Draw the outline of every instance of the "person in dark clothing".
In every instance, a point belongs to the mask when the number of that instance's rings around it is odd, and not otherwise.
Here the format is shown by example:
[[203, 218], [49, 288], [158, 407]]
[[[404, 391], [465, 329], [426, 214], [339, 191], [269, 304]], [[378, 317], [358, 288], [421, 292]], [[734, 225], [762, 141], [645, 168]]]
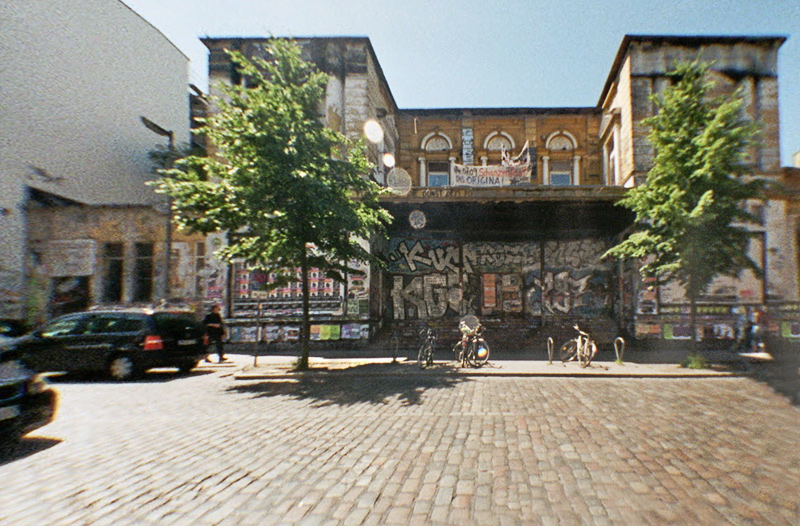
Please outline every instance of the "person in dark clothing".
[[[220, 305], [214, 305], [210, 313], [206, 315], [203, 321], [210, 345], [212, 344], [218, 356], [218, 362], [225, 362], [227, 359], [224, 354], [224, 347], [225, 325], [220, 312]], [[210, 362], [207, 356], [206, 361]]]

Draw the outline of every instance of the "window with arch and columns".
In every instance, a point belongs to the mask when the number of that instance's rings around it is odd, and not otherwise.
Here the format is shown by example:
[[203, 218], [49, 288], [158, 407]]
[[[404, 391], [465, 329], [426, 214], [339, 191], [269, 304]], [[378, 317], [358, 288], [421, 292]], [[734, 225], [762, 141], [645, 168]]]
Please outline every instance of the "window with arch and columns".
[[456, 159], [455, 155], [452, 153], [454, 148], [452, 140], [444, 133], [438, 131], [430, 133], [423, 138], [421, 142], [421, 149], [423, 153], [419, 158], [419, 170], [420, 176], [419, 185], [431, 187], [444, 186], [449, 186], [450, 180], [451, 165]]
[[543, 184], [557, 186], [580, 185], [580, 156], [575, 154], [578, 145], [575, 137], [567, 131], [560, 130], [550, 134], [545, 141], [546, 154], [542, 156]]
[[485, 166], [489, 164], [495, 164], [500, 162], [501, 156], [503, 151], [511, 153], [516, 146], [513, 137], [507, 133], [500, 131], [494, 131], [487, 135], [483, 143], [483, 150], [486, 152], [480, 157], [481, 165]]

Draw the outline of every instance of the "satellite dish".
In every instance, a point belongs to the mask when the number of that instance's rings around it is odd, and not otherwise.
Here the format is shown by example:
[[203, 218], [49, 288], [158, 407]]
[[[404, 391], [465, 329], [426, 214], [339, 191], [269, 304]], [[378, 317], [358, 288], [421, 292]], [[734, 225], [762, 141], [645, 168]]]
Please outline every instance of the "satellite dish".
[[412, 181], [410, 176], [407, 171], [401, 168], [395, 167], [388, 174], [386, 178], [386, 185], [395, 193], [401, 195], [407, 195], [411, 189]]

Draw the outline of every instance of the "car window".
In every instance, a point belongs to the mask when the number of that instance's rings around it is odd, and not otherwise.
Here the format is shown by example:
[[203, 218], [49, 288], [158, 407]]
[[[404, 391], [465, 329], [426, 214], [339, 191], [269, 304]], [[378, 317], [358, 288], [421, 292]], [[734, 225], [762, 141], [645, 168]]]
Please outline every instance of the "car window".
[[136, 332], [140, 331], [143, 327], [144, 319], [123, 315], [125, 314], [98, 314], [90, 318], [84, 331], [88, 334], [106, 334], [113, 333]]
[[158, 332], [162, 332], [168, 334], [182, 333], [188, 330], [197, 330], [199, 327], [198, 322], [190, 315], [174, 313], [154, 313], [153, 318]]
[[78, 334], [82, 326], [84, 321], [82, 317], [66, 317], [64, 318], [58, 318], [45, 325], [41, 331], [41, 335], [44, 337], [54, 337]]

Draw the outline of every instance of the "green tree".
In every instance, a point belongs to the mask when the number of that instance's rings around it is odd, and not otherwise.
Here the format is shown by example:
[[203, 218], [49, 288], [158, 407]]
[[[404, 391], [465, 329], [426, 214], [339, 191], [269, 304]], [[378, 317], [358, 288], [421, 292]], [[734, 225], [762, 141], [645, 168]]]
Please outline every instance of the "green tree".
[[375, 258], [358, 242], [384, 233], [391, 216], [378, 205], [379, 187], [365, 177], [370, 168], [362, 141], [352, 141], [321, 123], [319, 111], [324, 99], [327, 76], [302, 59], [300, 48], [293, 42], [275, 38], [267, 48], [272, 59], [248, 59], [238, 52], [230, 52], [233, 63], [246, 81], [245, 85], [221, 86], [222, 95], [213, 99], [218, 109], [204, 120], [204, 132], [212, 147], [212, 156], [189, 156], [177, 161], [175, 169], [164, 171], [156, 190], [171, 196], [176, 223], [183, 228], [204, 233], [228, 231], [230, 242], [216, 253], [226, 262], [242, 261], [251, 268], [273, 273], [280, 277], [275, 286], [296, 280], [295, 269], [300, 269], [302, 285], [302, 318], [301, 349], [296, 368], [307, 369], [309, 361], [309, 269], [318, 268], [328, 276], [343, 282], [352, 261], [375, 262]]
[[757, 124], [746, 118], [743, 111], [743, 101], [738, 91], [730, 97], [709, 97], [713, 84], [707, 77], [709, 65], [696, 61], [678, 65], [670, 75], [674, 83], [662, 93], [650, 97], [658, 112], [643, 122], [650, 127], [648, 138], [655, 151], [654, 161], [645, 183], [630, 190], [618, 204], [635, 212], [636, 231], [605, 254], [619, 258], [636, 258], [642, 262], [641, 274], [646, 277], [655, 277], [662, 283], [675, 281], [682, 285], [691, 303], [691, 334], [696, 335], [696, 301], [716, 276], [738, 276], [743, 269], [751, 269], [760, 275], [761, 269], [748, 255], [749, 241], [755, 234], [745, 226], [757, 220], [743, 208], [744, 200], [760, 198], [763, 185], [761, 180], [748, 176], [752, 172], [747, 163], [747, 149], [753, 144], [758, 131]]

